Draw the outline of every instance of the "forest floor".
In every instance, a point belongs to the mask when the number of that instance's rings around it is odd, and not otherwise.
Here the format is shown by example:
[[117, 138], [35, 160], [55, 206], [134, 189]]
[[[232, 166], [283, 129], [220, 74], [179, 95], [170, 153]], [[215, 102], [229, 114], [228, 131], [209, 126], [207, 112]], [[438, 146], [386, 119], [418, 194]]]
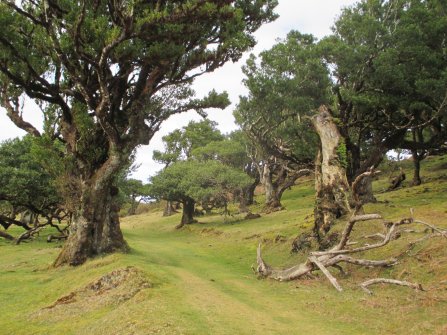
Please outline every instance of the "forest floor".
[[[314, 195], [312, 180], [303, 180], [285, 194], [283, 201], [286, 210], [266, 215], [254, 220], [243, 220], [237, 216], [225, 218], [217, 214], [199, 218], [200, 223], [188, 226], [181, 230], [173, 229], [180, 219], [180, 214], [165, 218], [157, 211], [121, 219], [123, 230], [131, 249], [130, 253], [99, 257], [79, 267], [50, 268], [62, 245], [45, 242], [47, 231], [34, 241], [16, 246], [0, 239], [0, 334], [130, 334], [394, 334], [447, 334], [447, 239], [435, 238], [422, 242], [409, 250], [408, 243], [422, 237], [424, 228], [415, 226], [416, 232], [406, 234], [386, 247], [362, 256], [372, 259], [382, 259], [399, 255], [399, 264], [392, 268], [366, 269], [348, 266], [348, 276], [341, 276], [337, 270], [332, 271], [345, 291], [339, 293], [321, 274], [315, 278], [284, 283], [257, 278], [252, 269], [255, 265], [257, 244], [262, 241], [265, 260], [276, 267], [292, 265], [304, 260], [305, 254], [290, 254], [291, 243], [298, 233], [311, 229]], [[408, 182], [398, 190], [386, 192], [389, 172], [384, 172], [374, 187], [379, 202], [366, 206], [366, 213], [381, 213], [386, 219], [397, 220], [409, 216], [409, 209], [414, 207], [416, 218], [447, 229], [447, 156], [427, 159], [423, 164], [424, 184], [410, 188]], [[419, 292], [406, 287], [378, 285], [371, 287], [375, 294], [368, 296], [357, 284], [374, 277], [394, 278], [420, 283], [427, 291]], [[354, 235], [362, 244], [361, 236], [381, 231], [380, 223], [360, 223]], [[411, 174], [411, 164], [406, 162], [407, 179]], [[341, 229], [345, 221], [341, 220], [334, 229]], [[255, 213], [261, 205], [251, 208]]]

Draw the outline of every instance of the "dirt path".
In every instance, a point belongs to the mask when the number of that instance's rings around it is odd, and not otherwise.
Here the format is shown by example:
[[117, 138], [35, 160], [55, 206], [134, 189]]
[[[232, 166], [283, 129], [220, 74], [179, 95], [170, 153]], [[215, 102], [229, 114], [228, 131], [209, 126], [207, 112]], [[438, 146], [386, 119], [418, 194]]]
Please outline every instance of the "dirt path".
[[[189, 323], [185, 318], [184, 311], [189, 310], [186, 318], [199, 320], [200, 326], [190, 333], [216, 334], [287, 334], [296, 328], [296, 333], [321, 334], [333, 334], [335, 329], [323, 322], [317, 323], [308, 321], [319, 317], [323, 321], [323, 317], [314, 311], [303, 308], [302, 304], [293, 303], [294, 299], [289, 291], [291, 286], [287, 284], [278, 287], [277, 283], [257, 280], [248, 266], [245, 270], [228, 264], [231, 255], [226, 255], [218, 248], [214, 248], [215, 240], [201, 237], [183, 239], [171, 234], [152, 237], [149, 233], [139, 237], [138, 250], [145, 261], [155, 263], [162, 268], [166, 275], [171, 279], [169, 283], [164, 285], [164, 291], [169, 293], [172, 299], [178, 298], [175, 306], [170, 305], [166, 306], [171, 319], [177, 319], [181, 322]], [[153, 250], [145, 254], [143, 250]], [[189, 333], [185, 328], [185, 334]]]

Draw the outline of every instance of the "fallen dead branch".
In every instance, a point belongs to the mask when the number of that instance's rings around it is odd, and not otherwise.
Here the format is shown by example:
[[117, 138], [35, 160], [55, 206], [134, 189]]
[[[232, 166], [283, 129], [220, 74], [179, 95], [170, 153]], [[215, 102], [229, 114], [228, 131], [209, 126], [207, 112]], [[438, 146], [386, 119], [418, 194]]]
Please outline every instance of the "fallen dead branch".
[[[258, 245], [257, 254], [257, 267], [256, 272], [260, 277], [269, 278], [281, 281], [288, 281], [311, 275], [313, 271], [320, 270], [338, 291], [342, 291], [342, 288], [329, 270], [330, 266], [340, 269], [339, 263], [347, 263], [365, 267], [387, 267], [392, 266], [398, 263], [397, 257], [384, 260], [373, 260], [356, 258], [352, 256], [356, 254], [383, 247], [393, 241], [399, 232], [399, 227], [404, 225], [415, 224], [422, 224], [429, 227], [439, 235], [447, 238], [447, 232], [432, 225], [413, 218], [413, 211], [411, 211], [411, 217], [395, 222], [391, 222], [384, 220], [382, 216], [378, 214], [372, 214], [354, 215], [347, 223], [337, 245], [328, 250], [311, 252], [305, 262], [286, 269], [276, 269], [267, 264], [262, 258], [261, 249], [261, 244]], [[382, 221], [386, 231], [384, 234], [375, 234], [371, 236], [381, 239], [377, 243], [366, 245], [359, 247], [353, 247], [349, 240], [351, 234], [355, 225], [360, 222], [375, 221]], [[365, 291], [369, 291], [366, 287], [378, 283], [384, 283], [408, 286], [417, 289], [422, 289], [420, 285], [389, 279], [378, 278], [365, 282], [361, 286]], [[428, 238], [435, 235], [431, 233]]]
[[410, 282], [391, 279], [383, 278], [377, 278], [366, 281], [359, 285], [365, 292], [371, 295], [374, 293], [372, 291], [368, 289], [368, 286], [381, 283], [384, 284], [390, 284], [402, 286], [406, 286], [419, 291], [424, 291], [424, 290], [421, 284], [412, 283]]

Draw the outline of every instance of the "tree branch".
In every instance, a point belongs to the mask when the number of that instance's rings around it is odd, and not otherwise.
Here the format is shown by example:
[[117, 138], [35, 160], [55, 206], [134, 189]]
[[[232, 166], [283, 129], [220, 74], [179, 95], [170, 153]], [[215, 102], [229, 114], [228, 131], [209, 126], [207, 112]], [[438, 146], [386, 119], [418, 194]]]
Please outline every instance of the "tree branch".
[[424, 291], [424, 290], [421, 284], [417, 284], [405, 281], [396, 280], [394, 279], [381, 278], [377, 278], [366, 281], [359, 285], [365, 292], [371, 295], [374, 293], [372, 291], [368, 289], [368, 286], [381, 283], [388, 284], [398, 285], [402, 286], [406, 286], [418, 291]]

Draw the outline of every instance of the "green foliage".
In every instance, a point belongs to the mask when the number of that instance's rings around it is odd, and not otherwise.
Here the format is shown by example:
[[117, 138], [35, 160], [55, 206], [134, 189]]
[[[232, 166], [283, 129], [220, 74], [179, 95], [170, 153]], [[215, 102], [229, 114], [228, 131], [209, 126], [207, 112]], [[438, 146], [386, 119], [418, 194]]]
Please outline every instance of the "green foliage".
[[198, 122], [191, 121], [187, 126], [183, 128], [182, 137], [181, 142], [184, 155], [186, 158], [190, 158], [193, 150], [205, 146], [209, 143], [213, 141], [220, 141], [224, 139], [223, 135], [221, 133], [217, 128], [217, 123], [206, 119], [205, 120]]
[[[447, 8], [444, 1], [416, 1], [400, 0], [396, 1], [364, 0], [344, 9], [333, 26], [333, 34], [318, 43], [319, 52], [331, 71], [334, 110], [340, 120], [340, 128], [350, 151], [358, 151], [365, 168], [379, 161], [386, 152], [391, 149], [439, 148], [445, 142], [446, 134], [445, 128], [447, 112], [445, 101], [447, 89], [447, 66], [445, 50], [445, 41], [447, 37]], [[426, 135], [416, 141], [405, 139], [406, 130], [421, 128]], [[352, 160], [348, 154], [351, 177], [357, 173], [361, 162]]]
[[[46, 171], [41, 163], [42, 159], [42, 147], [38, 145], [34, 139], [30, 136], [26, 136], [22, 139], [14, 139], [3, 142], [0, 146], [0, 200], [5, 201], [18, 210], [29, 209], [34, 212], [44, 212], [53, 206], [59, 204], [61, 200], [56, 190], [56, 186], [53, 176]], [[53, 161], [55, 167], [60, 163], [60, 158]], [[55, 158], [51, 156], [47, 158]]]
[[230, 138], [228, 138], [223, 140], [210, 142], [204, 146], [196, 148], [192, 152], [192, 157], [197, 160], [202, 161], [216, 160], [228, 166], [242, 170], [249, 160], [244, 146], [239, 142]]
[[296, 162], [308, 162], [313, 160], [317, 144], [317, 139], [307, 118], [320, 105], [328, 101], [329, 78], [327, 70], [316, 52], [315, 39], [312, 35], [304, 35], [292, 30], [288, 35], [286, 39], [278, 43], [269, 50], [261, 53], [259, 62], [252, 54], [243, 70], [246, 77], [244, 83], [249, 91], [249, 95], [241, 98], [235, 113], [236, 120], [249, 135], [254, 144], [262, 148], [268, 155], [283, 156]]
[[344, 140], [342, 139], [338, 145], [336, 149], [336, 152], [341, 166], [346, 169], [348, 165], [347, 156], [348, 158], [346, 144]]
[[126, 198], [126, 202], [134, 202], [138, 198], [147, 198], [150, 193], [150, 189], [149, 184], [145, 184], [140, 180], [135, 179], [131, 178], [127, 178], [121, 182], [119, 186], [120, 190]]
[[252, 181], [246, 174], [239, 170], [234, 169], [215, 161], [197, 162], [199, 161], [187, 160], [174, 163], [151, 178], [150, 195], [156, 198], [172, 201], [178, 201], [182, 202], [187, 199], [193, 199], [197, 202], [211, 198], [222, 198], [227, 199], [228, 195], [235, 190], [243, 187], [249, 185]]
[[[65, 145], [65, 154], [70, 157], [73, 166], [66, 172], [84, 180], [101, 178], [97, 172], [106, 165], [114, 179], [138, 145], [147, 144], [163, 122], [172, 115], [194, 110], [204, 116], [206, 108], [223, 108], [230, 104], [226, 93], [219, 94], [213, 90], [205, 97], [196, 97], [191, 85], [197, 76], [214, 70], [229, 61], [238, 61], [244, 52], [255, 45], [253, 34], [261, 25], [275, 19], [274, 10], [277, 0], [230, 1], [200, 0], [174, 1], [68, 1], [23, 0], [19, 2], [3, 0], [0, 4], [0, 29], [2, 33], [0, 40], [0, 102], [16, 125], [36, 135], [37, 129], [22, 120], [20, 100], [26, 96], [38, 104], [44, 115], [44, 131], [51, 138], [60, 138]], [[200, 138], [198, 142], [188, 144], [191, 149], [200, 143]], [[172, 161], [173, 157], [160, 157], [161, 160]]]
[[215, 141], [221, 141], [225, 138], [216, 127], [218, 125], [214, 122], [207, 119], [198, 122], [192, 121], [186, 126], [181, 129], [175, 130], [162, 138], [165, 148], [164, 152], [156, 150], [153, 154], [153, 159], [168, 166], [168, 165], [179, 160], [191, 158], [193, 151], [205, 146], [209, 143]]

